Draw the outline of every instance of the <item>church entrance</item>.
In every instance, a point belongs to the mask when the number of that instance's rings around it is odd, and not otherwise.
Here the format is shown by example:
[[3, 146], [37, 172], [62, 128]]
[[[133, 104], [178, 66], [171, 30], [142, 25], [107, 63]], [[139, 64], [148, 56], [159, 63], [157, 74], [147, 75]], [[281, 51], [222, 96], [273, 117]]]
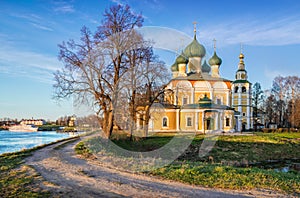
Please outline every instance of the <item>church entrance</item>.
[[242, 124], [242, 131], [246, 131], [246, 123], [244, 121]]
[[214, 128], [214, 119], [212, 118], [208, 118], [206, 121], [206, 130], [213, 130]]

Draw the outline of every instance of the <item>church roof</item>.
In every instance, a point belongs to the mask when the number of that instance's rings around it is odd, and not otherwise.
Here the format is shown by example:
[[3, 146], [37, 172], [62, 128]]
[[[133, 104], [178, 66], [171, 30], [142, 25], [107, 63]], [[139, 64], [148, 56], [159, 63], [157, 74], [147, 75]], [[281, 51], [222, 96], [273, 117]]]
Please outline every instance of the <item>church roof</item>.
[[181, 109], [211, 109], [209, 110], [214, 109], [230, 110], [234, 110], [235, 109], [225, 105], [220, 105], [212, 103], [200, 103], [198, 104], [187, 104], [182, 106]]
[[232, 84], [241, 83], [246, 83], [253, 84], [251, 83], [247, 80], [236, 80], [232, 82], [234, 83]]
[[174, 80], [190, 80], [207, 81], [228, 81], [232, 82], [233, 81], [223, 78], [213, 77], [210, 75], [198, 73], [194, 73], [192, 72], [190, 73], [186, 76], [179, 76], [175, 78], [171, 79]]

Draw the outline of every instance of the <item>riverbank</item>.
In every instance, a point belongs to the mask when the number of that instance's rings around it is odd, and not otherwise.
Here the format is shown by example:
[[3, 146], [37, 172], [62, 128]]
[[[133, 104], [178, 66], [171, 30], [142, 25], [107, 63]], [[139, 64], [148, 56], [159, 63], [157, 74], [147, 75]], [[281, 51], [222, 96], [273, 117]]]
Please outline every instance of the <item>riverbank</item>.
[[0, 197], [49, 197], [51, 193], [41, 188], [39, 184], [40, 183], [45, 181], [37, 171], [33, 168], [24, 163], [26, 158], [32, 155], [32, 153], [40, 149], [53, 145], [64, 142], [68, 142], [75, 141], [79, 139], [79, 137], [71, 137], [46, 144], [37, 146], [29, 149], [25, 149], [21, 151], [1, 154], [0, 157]]

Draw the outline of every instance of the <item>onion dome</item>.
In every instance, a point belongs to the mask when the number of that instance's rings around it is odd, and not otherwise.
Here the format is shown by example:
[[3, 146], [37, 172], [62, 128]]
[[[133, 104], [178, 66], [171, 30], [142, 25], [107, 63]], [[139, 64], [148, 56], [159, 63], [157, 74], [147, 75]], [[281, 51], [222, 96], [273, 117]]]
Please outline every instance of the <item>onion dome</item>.
[[188, 63], [188, 59], [185, 57], [183, 53], [176, 58], [176, 63], [179, 64], [184, 64], [182, 63], [187, 64]]
[[205, 96], [199, 100], [199, 106], [206, 107], [208, 107], [212, 105], [212, 100], [207, 97], [207, 94], [205, 94]]
[[202, 72], [205, 73], [209, 73], [211, 71], [211, 67], [207, 64], [206, 60], [205, 60], [202, 66]]
[[177, 72], [178, 70], [178, 66], [176, 62], [171, 66], [171, 71], [173, 72]]
[[203, 45], [202, 45], [197, 41], [196, 36], [195, 34], [194, 36], [194, 40], [184, 49], [184, 53], [186, 57], [201, 57], [201, 58], [205, 56], [206, 52], [206, 51]]
[[211, 65], [219, 65], [219, 67], [222, 63], [222, 59], [217, 56], [216, 51], [215, 51], [213, 56], [210, 58], [209, 63]]

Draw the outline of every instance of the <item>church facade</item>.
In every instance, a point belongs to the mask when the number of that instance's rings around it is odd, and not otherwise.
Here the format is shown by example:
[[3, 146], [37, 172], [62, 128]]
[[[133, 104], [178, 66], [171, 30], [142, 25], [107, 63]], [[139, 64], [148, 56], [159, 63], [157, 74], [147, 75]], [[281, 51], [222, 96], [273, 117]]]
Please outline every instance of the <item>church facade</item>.
[[[235, 132], [248, 130], [253, 128], [251, 84], [247, 79], [248, 77], [244, 62], [244, 56], [241, 51], [239, 58], [239, 62], [234, 80], [229, 80], [221, 77], [219, 72], [222, 60], [217, 54], [215, 46], [214, 49], [214, 54], [208, 61], [204, 60], [206, 53], [205, 47], [199, 43], [196, 37], [196, 30], [194, 30], [195, 35], [193, 40], [182, 52], [176, 59], [175, 63], [171, 67], [173, 77], [165, 89], [163, 100], [159, 103], [152, 105], [150, 112], [150, 118], [148, 128], [149, 133], [154, 132], [194, 132], [198, 133], [221, 132]], [[138, 121], [139, 127], [143, 127], [143, 122]]]

